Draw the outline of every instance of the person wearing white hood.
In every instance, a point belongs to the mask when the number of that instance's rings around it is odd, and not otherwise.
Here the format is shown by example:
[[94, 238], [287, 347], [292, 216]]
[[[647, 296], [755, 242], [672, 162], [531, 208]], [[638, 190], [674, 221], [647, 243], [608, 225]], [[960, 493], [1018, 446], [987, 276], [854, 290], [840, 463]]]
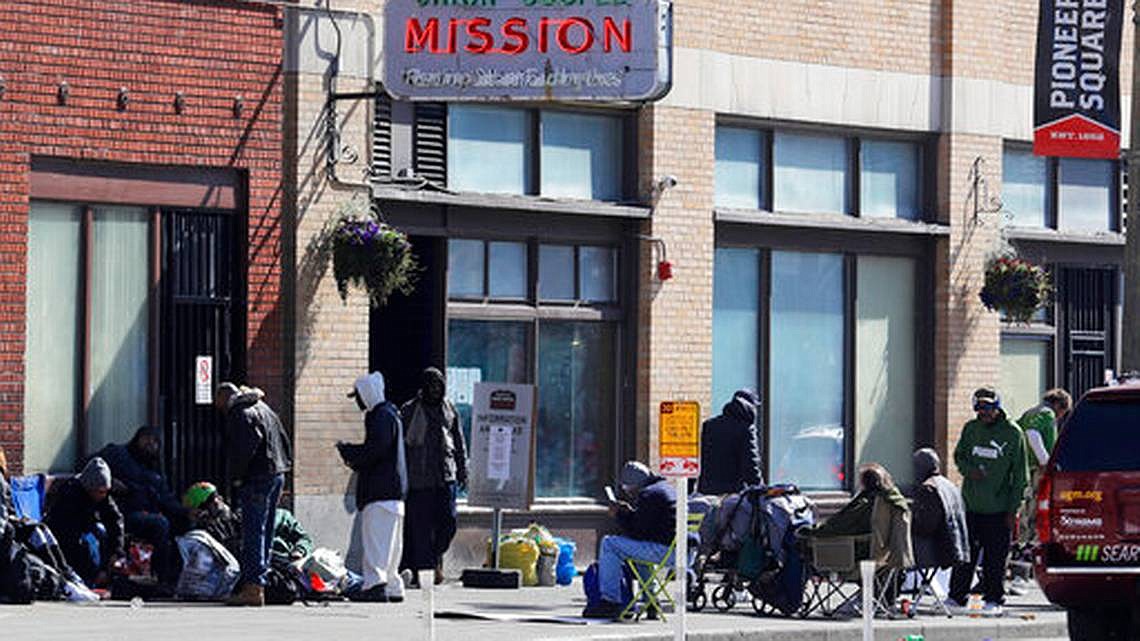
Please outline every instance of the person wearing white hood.
[[404, 585], [398, 570], [403, 537], [404, 500], [407, 490], [407, 478], [402, 423], [397, 407], [385, 399], [383, 376], [377, 371], [357, 378], [349, 397], [355, 399], [358, 406], [365, 414], [365, 441], [360, 444], [337, 442], [337, 448], [343, 461], [357, 473], [356, 503], [362, 517], [363, 573], [364, 582], [361, 590], [352, 600], [375, 602], [401, 602], [404, 597]]

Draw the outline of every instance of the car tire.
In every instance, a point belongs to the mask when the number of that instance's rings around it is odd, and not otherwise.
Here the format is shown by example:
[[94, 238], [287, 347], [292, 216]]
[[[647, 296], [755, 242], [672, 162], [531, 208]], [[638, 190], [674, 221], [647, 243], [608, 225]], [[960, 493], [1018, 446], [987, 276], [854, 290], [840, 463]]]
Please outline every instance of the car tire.
[[1067, 610], [1068, 629], [1070, 641], [1129, 641], [1130, 636], [1129, 631], [1131, 617], [1128, 608], [1081, 608]]

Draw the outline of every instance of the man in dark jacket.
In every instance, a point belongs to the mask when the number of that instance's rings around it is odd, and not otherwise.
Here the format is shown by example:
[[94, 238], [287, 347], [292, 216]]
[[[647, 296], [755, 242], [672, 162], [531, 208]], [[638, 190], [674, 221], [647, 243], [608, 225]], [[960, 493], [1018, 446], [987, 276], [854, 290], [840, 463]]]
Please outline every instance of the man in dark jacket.
[[357, 378], [350, 397], [355, 399], [360, 410], [365, 413], [365, 441], [361, 444], [338, 442], [337, 447], [343, 461], [357, 473], [356, 504], [361, 514], [363, 557], [363, 589], [354, 595], [353, 600], [379, 602], [398, 602], [404, 599], [404, 584], [399, 572], [403, 532], [404, 500], [407, 490], [407, 475], [401, 419], [395, 405], [385, 399], [384, 378], [378, 371]]
[[67, 561], [89, 587], [107, 585], [110, 570], [118, 566], [125, 558], [123, 518], [110, 492], [112, 485], [112, 471], [103, 459], [96, 457], [90, 460], [79, 475], [65, 481], [51, 502], [44, 522], [55, 535]]
[[721, 415], [710, 419], [703, 424], [701, 435], [701, 471], [698, 484], [698, 492], [708, 495], [720, 495], [734, 493], [746, 486], [761, 484], [759, 447], [756, 426], [756, 420], [759, 402], [755, 393], [747, 389], [742, 389], [735, 392], [733, 399], [724, 406]]
[[655, 562], [661, 561], [674, 537], [676, 500], [674, 488], [667, 480], [654, 474], [641, 462], [629, 461], [623, 466], [619, 478], [622, 494], [631, 501], [620, 501], [609, 508], [622, 533], [618, 535], [606, 535], [601, 542], [598, 565], [601, 601], [593, 607], [587, 607], [583, 613], [584, 618], [616, 618], [627, 605], [621, 601], [621, 584], [623, 568], [629, 558]]
[[158, 428], [151, 426], [141, 426], [126, 445], [108, 444], [96, 455], [105, 460], [111, 469], [113, 480], [112, 494], [124, 515], [126, 532], [132, 536], [150, 543], [154, 548], [154, 566], [160, 580], [171, 584], [177, 580], [173, 536], [185, 530], [187, 511], [181, 506], [160, 469], [160, 434]]
[[291, 453], [288, 438], [278, 416], [263, 400], [265, 394], [256, 388], [239, 388], [232, 383], [222, 383], [215, 394], [215, 406], [225, 417], [231, 477], [238, 483], [238, 499], [243, 514], [241, 571], [237, 591], [226, 603], [230, 606], [264, 606], [264, 592], [269, 564], [276, 507], [284, 484], [284, 473], [291, 469]]
[[925, 568], [950, 568], [969, 561], [969, 541], [964, 503], [959, 489], [940, 472], [940, 458], [932, 448], [921, 448], [913, 454], [915, 486], [913, 491], [912, 528], [916, 565]]
[[467, 484], [467, 461], [466, 446], [455, 407], [446, 397], [445, 377], [437, 368], [429, 367], [423, 371], [421, 387], [416, 397], [401, 407], [401, 416], [405, 430], [405, 437], [408, 480], [407, 511], [401, 567], [411, 571], [411, 586], [417, 586], [419, 570], [434, 569], [436, 584], [443, 582], [442, 559], [456, 532], [457, 520], [456, 497]]

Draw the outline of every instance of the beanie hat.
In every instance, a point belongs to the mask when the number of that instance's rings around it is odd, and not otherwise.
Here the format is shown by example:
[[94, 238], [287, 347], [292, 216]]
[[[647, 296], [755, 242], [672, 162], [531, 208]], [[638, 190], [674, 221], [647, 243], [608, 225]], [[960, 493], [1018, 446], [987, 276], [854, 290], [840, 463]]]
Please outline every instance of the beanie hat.
[[79, 475], [78, 479], [83, 488], [89, 491], [101, 489], [110, 489], [112, 482], [111, 470], [107, 463], [100, 457], [96, 457], [90, 460]]
[[198, 482], [187, 489], [182, 499], [183, 506], [189, 509], [197, 509], [211, 497], [216, 493], [216, 486], [208, 482]]
[[627, 461], [623, 466], [619, 475], [619, 482], [622, 486], [640, 488], [646, 485], [652, 477], [652, 473], [646, 465], [637, 461]]
[[912, 459], [916, 481], [922, 481], [940, 472], [940, 459], [936, 451], [931, 448], [921, 448], [913, 453]]

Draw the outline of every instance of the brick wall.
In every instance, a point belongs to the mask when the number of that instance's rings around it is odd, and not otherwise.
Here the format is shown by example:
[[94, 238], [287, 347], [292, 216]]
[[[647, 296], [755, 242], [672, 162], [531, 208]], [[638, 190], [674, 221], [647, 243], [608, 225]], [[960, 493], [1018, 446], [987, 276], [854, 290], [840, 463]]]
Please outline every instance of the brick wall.
[[656, 279], [654, 265], [658, 259], [649, 243], [643, 243], [640, 275], [638, 375], [638, 410], [639, 458], [657, 462], [657, 415], [660, 402], [668, 400], [698, 400], [705, 418], [717, 412], [710, 412], [712, 363], [712, 298], [714, 246], [713, 203], [715, 116], [712, 112], [655, 106], [642, 109], [639, 120], [641, 158], [639, 167], [642, 192], [648, 194], [654, 182], [670, 174], [678, 178], [678, 185], [664, 192], [642, 232], [661, 239], [667, 244], [668, 256], [674, 266], [673, 279], [663, 282]]
[[[0, 13], [0, 70], [8, 88], [0, 105], [0, 264], [4, 265], [0, 301], [0, 438], [16, 471], [22, 468], [24, 281], [29, 159], [38, 155], [85, 160], [241, 169], [248, 173], [249, 206], [248, 337], [249, 379], [267, 390], [271, 400], [284, 398], [281, 280], [281, 23], [277, 8], [239, 2], [148, 0], [123, 0], [113, 3], [90, 0], [11, 0]], [[56, 90], [61, 80], [69, 83], [71, 96], [66, 105], [57, 105]], [[119, 87], [127, 87], [131, 100], [125, 112], [115, 109]], [[184, 92], [188, 103], [184, 114], [176, 114], [172, 104], [176, 91]], [[234, 117], [231, 104], [239, 94], [246, 101], [242, 117]]]

